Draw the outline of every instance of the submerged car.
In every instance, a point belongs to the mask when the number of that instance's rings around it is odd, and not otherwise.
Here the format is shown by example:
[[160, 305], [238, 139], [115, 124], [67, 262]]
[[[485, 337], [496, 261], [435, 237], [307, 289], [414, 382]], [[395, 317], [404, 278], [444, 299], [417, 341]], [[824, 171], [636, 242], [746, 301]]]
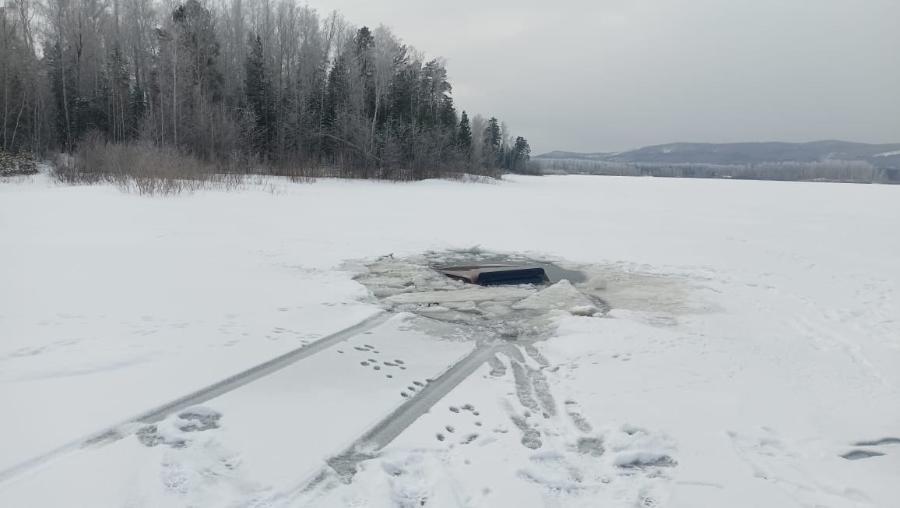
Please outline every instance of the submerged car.
[[439, 272], [451, 278], [465, 282], [484, 286], [497, 285], [542, 284], [549, 282], [549, 278], [544, 268], [537, 266], [530, 266], [502, 264], [483, 264], [473, 265], [444, 267], [436, 268]]

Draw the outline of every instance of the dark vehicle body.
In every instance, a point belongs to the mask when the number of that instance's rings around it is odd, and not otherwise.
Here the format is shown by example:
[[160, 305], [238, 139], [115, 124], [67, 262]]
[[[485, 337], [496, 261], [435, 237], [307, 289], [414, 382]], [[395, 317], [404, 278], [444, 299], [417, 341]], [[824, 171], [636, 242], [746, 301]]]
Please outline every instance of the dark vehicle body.
[[469, 283], [486, 286], [495, 285], [546, 284], [549, 280], [544, 268], [537, 266], [527, 266], [500, 264], [476, 265], [444, 267], [436, 269], [441, 273], [451, 278]]

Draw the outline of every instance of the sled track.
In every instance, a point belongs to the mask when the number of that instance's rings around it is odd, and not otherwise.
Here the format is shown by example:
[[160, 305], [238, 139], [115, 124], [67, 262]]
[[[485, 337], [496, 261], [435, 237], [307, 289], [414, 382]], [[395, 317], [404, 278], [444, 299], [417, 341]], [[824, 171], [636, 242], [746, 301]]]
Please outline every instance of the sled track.
[[296, 349], [179, 398], [151, 409], [125, 421], [89, 435], [4, 470], [0, 471], [0, 485], [12, 479], [35, 469], [67, 454], [88, 446], [105, 444], [120, 440], [134, 433], [139, 425], [157, 422], [176, 412], [205, 402], [265, 377], [360, 334], [380, 326], [391, 318], [392, 314], [382, 311], [354, 325], [339, 331], [310, 344]]

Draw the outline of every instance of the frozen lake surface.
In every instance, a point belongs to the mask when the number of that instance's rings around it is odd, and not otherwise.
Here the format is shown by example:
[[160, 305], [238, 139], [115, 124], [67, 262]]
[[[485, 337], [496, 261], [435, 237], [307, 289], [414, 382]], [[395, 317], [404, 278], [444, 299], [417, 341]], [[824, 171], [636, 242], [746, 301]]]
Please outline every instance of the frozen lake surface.
[[[581, 177], [511, 178], [495, 185], [431, 181], [409, 184], [337, 181], [297, 184], [276, 180], [233, 192], [208, 191], [180, 197], [138, 197], [107, 187], [66, 187], [39, 177], [0, 182], [0, 495], [0, 506], [171, 507], [192, 506], [564, 506], [768, 506], [891, 507], [900, 495], [900, 187], [857, 185]], [[546, 286], [473, 287], [445, 278], [432, 267], [473, 262], [538, 262], [554, 280]]]

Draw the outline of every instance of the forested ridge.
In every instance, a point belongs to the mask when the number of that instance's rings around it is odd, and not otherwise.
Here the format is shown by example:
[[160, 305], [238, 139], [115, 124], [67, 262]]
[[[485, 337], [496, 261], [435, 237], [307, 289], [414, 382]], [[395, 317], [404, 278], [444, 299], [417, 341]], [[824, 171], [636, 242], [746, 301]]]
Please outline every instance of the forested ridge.
[[383, 26], [374, 29], [353, 26], [336, 11], [326, 16], [295, 0], [224, 0], [220, 2], [131, 0], [10, 0], [0, 10], [0, 69], [2, 151], [9, 153], [67, 153], [77, 171], [98, 172], [112, 167], [131, 172], [158, 162], [176, 166], [189, 159], [194, 166], [229, 172], [286, 172], [316, 169], [341, 176], [410, 179], [468, 173], [496, 176], [505, 171], [524, 171], [531, 152], [525, 137], [513, 137], [502, 121], [457, 111], [444, 60], [428, 58]]

